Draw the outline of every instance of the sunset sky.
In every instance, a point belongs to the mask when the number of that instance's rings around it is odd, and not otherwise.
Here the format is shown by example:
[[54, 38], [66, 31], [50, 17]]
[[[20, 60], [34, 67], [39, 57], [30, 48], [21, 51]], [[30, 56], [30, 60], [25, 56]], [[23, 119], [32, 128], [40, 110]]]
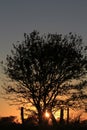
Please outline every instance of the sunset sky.
[[[86, 45], [87, 39], [87, 0], [0, 0], [0, 61], [5, 61], [6, 55], [9, 54], [12, 47], [12, 43], [14, 43], [17, 41], [22, 41], [23, 39], [23, 34], [32, 32], [33, 30], [37, 30], [41, 33], [49, 33], [47, 32], [54, 33], [58, 33], [67, 34], [70, 32], [76, 33], [82, 36], [85, 43]], [[0, 116], [17, 115], [19, 114], [19, 110], [18, 112], [16, 107], [15, 109], [14, 106], [9, 106], [7, 101], [4, 100], [0, 98]], [[3, 78], [1, 68], [0, 69], [0, 92], [1, 90], [1, 84], [3, 84]]]

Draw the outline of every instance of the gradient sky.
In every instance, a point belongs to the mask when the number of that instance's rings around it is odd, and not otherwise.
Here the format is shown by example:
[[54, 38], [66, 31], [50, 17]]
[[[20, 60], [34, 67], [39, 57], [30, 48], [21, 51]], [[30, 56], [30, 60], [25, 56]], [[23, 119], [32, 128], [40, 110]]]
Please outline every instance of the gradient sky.
[[[12, 47], [12, 43], [16, 42], [17, 41], [22, 41], [23, 39], [23, 35], [25, 32], [28, 33], [32, 32], [33, 30], [37, 30], [41, 33], [49, 33], [47, 32], [53, 33], [57, 32], [58, 33], [67, 34], [70, 32], [76, 33], [82, 36], [84, 41], [87, 42], [87, 0], [0, 0], [0, 60], [5, 60], [6, 55], [9, 54], [10, 51]], [[4, 115], [8, 115], [6, 114], [11, 113], [11, 109], [12, 109], [4, 100], [0, 99], [0, 117], [2, 114]], [[1, 80], [1, 76], [0, 75], [0, 80]], [[6, 110], [7, 108], [7, 112]]]

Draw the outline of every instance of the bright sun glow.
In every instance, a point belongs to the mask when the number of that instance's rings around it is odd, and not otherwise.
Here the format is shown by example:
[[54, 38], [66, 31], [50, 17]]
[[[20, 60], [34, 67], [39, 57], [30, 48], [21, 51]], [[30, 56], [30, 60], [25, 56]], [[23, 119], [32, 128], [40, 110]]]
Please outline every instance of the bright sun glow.
[[45, 117], [48, 118], [50, 117], [50, 115], [46, 110], [45, 115]]

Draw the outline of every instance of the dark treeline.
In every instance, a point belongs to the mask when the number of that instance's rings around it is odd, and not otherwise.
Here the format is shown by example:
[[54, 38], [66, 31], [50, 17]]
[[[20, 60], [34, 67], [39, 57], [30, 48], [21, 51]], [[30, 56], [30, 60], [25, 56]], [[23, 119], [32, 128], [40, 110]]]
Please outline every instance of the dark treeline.
[[0, 129], [10, 129], [14, 130], [17, 129], [21, 130], [24, 129], [22, 130], [27, 129], [25, 130], [29, 129], [28, 130], [30, 129], [35, 130], [42, 130], [46, 129], [51, 130], [58, 130], [56, 129], [63, 130], [74, 130], [72, 129], [77, 130], [85, 130], [87, 127], [87, 120], [84, 121], [80, 123], [80, 122], [75, 121], [68, 124], [64, 123], [65, 124], [60, 124], [58, 121], [56, 125], [54, 125], [50, 124], [50, 125], [45, 122], [44, 123], [43, 125], [38, 125], [37, 123], [37, 125], [33, 122], [30, 120], [28, 123], [27, 120], [24, 124], [18, 123], [17, 123], [13, 120], [16, 119], [12, 116], [10, 117], [4, 117], [0, 118]]
[[11, 123], [4, 125], [0, 124], [0, 129], [10, 129], [11, 127], [12, 130], [19, 129], [20, 130], [24, 129], [28, 130], [26, 129], [30, 130], [28, 129], [37, 130], [42, 130], [46, 129], [51, 130], [58, 130], [56, 129], [63, 130], [74, 130], [72, 129], [77, 130], [83, 130], [87, 129], [87, 125], [83, 124], [75, 124], [77, 123], [73, 124], [74, 123], [67, 125], [62, 125], [62, 126], [58, 124], [55, 128], [55, 126], [43, 126], [43, 127], [31, 125], [33, 126], [30, 125], [28, 127], [27, 125], [23, 126], [20, 124], [12, 123]]

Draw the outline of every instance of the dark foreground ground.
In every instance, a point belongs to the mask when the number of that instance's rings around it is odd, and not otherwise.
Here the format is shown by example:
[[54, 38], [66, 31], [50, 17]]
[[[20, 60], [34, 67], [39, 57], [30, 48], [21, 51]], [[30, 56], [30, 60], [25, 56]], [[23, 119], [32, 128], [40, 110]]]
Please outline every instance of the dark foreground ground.
[[9, 129], [13, 130], [17, 130], [15, 129], [22, 130], [87, 130], [87, 124], [74, 124], [76, 123], [73, 124], [63, 125], [49, 126], [43, 125], [45, 126], [36, 126], [32, 125], [24, 126], [20, 124], [17, 124], [13, 123], [11, 124], [0, 124], [0, 130], [5, 130], [3, 129], [7, 130], [5, 129], [11, 130]]

